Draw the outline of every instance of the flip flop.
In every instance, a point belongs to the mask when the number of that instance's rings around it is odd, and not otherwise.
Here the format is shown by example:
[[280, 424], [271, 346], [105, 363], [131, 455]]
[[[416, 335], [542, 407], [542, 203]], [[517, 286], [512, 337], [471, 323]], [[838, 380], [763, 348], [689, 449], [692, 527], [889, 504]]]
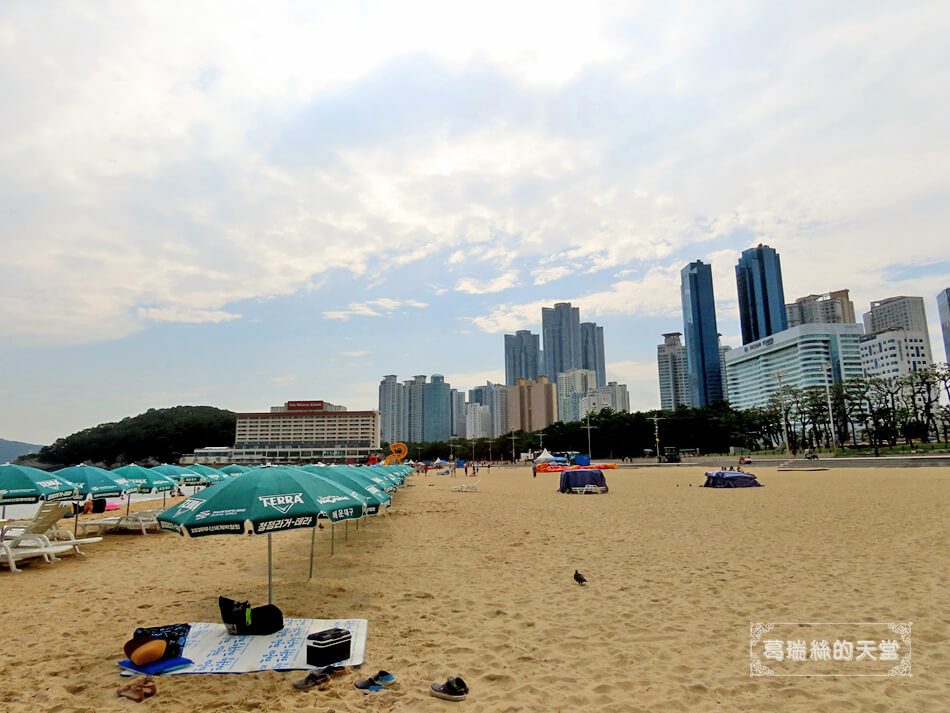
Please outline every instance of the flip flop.
[[151, 677], [146, 677], [140, 684], [140, 689], [146, 698], [153, 696], [157, 693], [157, 686], [155, 682]]
[[462, 678], [449, 676], [444, 684], [432, 684], [429, 691], [432, 696], [448, 700], [459, 701], [464, 700], [469, 691], [467, 686]]
[[329, 684], [331, 680], [330, 675], [321, 670], [312, 671], [303, 679], [293, 682], [293, 687], [299, 690], [305, 690], [316, 687], [320, 690], [325, 689]]
[[144, 700], [145, 696], [140, 684], [137, 681], [132, 683], [123, 685], [118, 687], [117, 692], [117, 697], [125, 697], [136, 702], [140, 702]]

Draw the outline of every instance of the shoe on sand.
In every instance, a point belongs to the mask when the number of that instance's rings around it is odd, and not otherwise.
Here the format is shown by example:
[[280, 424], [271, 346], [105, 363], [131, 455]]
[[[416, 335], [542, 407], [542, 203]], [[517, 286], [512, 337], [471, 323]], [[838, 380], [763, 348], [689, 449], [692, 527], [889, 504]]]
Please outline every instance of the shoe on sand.
[[464, 700], [469, 691], [467, 686], [462, 678], [449, 676], [444, 684], [432, 684], [429, 691], [432, 696], [448, 700], [459, 701]]
[[361, 679], [354, 682], [354, 687], [365, 694], [378, 692], [384, 690], [384, 687], [373, 678]]
[[303, 679], [293, 682], [293, 687], [299, 690], [304, 690], [316, 687], [321, 690], [327, 687], [331, 679], [330, 675], [319, 669], [312, 671]]

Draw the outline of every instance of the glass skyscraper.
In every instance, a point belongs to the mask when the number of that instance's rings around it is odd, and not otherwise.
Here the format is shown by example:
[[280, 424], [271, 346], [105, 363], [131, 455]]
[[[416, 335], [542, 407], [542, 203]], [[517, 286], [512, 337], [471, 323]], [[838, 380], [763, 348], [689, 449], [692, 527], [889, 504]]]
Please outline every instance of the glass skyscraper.
[[518, 330], [514, 335], [504, 334], [505, 363], [506, 385], [513, 385], [517, 383], [517, 379], [535, 380], [543, 372], [542, 353], [540, 347], [540, 336], [527, 330]]
[[[708, 404], [723, 398], [719, 347], [711, 266], [695, 260], [681, 270], [681, 291], [691, 403], [694, 407]], [[784, 301], [780, 305], [784, 316]]]
[[941, 325], [945, 351], [946, 361], [950, 363], [950, 287], [940, 292], [937, 296], [938, 312]]
[[736, 273], [742, 340], [743, 344], [750, 343], [787, 329], [787, 318], [779, 254], [772, 247], [761, 245], [743, 251], [735, 269]]
[[592, 322], [580, 323], [581, 351], [581, 359], [580, 368], [592, 370], [596, 373], [596, 387], [602, 387], [606, 385], [606, 377], [603, 328]]
[[542, 308], [542, 325], [544, 372], [552, 384], [556, 383], [558, 374], [581, 366], [581, 348], [579, 308], [572, 307], [570, 303], [556, 303], [553, 308]]
[[423, 440], [428, 442], [437, 441], [447, 441], [451, 435], [451, 406], [450, 385], [445, 383], [443, 375], [433, 374], [430, 382], [424, 385], [424, 391]]

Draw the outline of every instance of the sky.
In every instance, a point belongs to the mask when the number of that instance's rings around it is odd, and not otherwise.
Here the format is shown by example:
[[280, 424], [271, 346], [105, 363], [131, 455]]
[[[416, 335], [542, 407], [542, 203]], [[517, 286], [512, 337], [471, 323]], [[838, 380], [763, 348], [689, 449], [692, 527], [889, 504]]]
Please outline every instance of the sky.
[[950, 284], [950, 43], [946, 2], [516, 2], [199, 2], [10, 0], [0, 10], [0, 438], [43, 444], [90, 426], [182, 403], [256, 412], [295, 399], [323, 399], [355, 409], [376, 409], [381, 376], [441, 373], [459, 390], [504, 380], [503, 333], [540, 329], [540, 307], [567, 300], [604, 328], [608, 379], [628, 384], [633, 410], [659, 407], [655, 350], [663, 332], [682, 331], [679, 270], [696, 258], [712, 263], [719, 325], [724, 344], [740, 345], [734, 267], [741, 250], [765, 242], [781, 254], [786, 299], [849, 288], [859, 316], [873, 300], [904, 294], [924, 297], [935, 358], [944, 359], [935, 295]]

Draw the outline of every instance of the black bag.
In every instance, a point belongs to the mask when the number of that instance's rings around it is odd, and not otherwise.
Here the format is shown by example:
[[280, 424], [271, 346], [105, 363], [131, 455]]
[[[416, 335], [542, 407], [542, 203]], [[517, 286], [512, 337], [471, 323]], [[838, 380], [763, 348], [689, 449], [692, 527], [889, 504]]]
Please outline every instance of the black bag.
[[240, 602], [219, 596], [219, 604], [222, 620], [226, 627], [229, 634], [236, 635], [265, 635], [274, 633], [281, 630], [284, 626], [282, 612], [277, 606], [272, 604], [251, 608], [248, 601]]

